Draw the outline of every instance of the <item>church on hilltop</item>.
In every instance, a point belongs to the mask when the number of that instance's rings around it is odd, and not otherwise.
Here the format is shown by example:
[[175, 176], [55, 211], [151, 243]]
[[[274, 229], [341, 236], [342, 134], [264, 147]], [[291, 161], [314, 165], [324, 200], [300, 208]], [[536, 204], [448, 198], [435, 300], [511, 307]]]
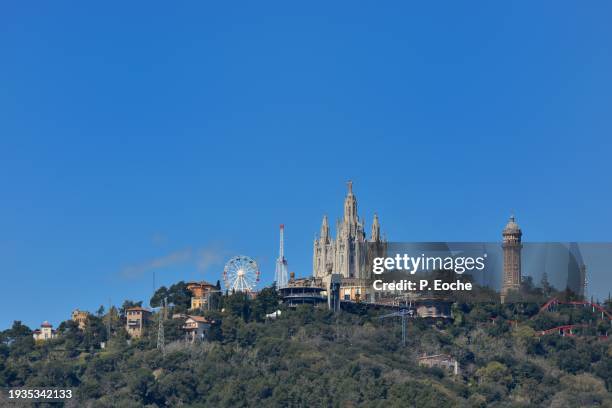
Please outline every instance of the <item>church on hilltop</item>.
[[352, 189], [352, 182], [349, 180], [347, 195], [344, 202], [344, 211], [343, 218], [336, 223], [336, 237], [332, 239], [327, 215], [324, 215], [319, 236], [314, 240], [313, 261], [313, 277], [322, 281], [325, 288], [329, 288], [333, 273], [341, 276], [340, 297], [345, 300], [370, 300], [372, 272], [368, 265], [371, 265], [370, 257], [384, 250], [386, 243], [381, 234], [378, 217], [375, 213], [371, 229], [370, 240], [366, 236], [364, 220], [357, 215], [357, 201]]

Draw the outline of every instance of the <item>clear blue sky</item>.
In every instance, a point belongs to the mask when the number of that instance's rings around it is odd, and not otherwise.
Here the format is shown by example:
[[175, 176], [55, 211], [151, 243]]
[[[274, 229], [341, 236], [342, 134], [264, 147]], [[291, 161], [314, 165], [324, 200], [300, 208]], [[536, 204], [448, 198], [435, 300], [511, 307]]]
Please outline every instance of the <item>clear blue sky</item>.
[[610, 163], [612, 159], [612, 5], [609, 1], [453, 2], [385, 2], [233, 3], [233, 7], [202, 2], [4, 3], [0, 9], [0, 201], [0, 329], [19, 319], [32, 327], [47, 319], [56, 325], [76, 307], [93, 311], [101, 304], [132, 299], [149, 301], [153, 269], [162, 285], [185, 279], [218, 280], [227, 257], [245, 253], [260, 261], [264, 282], [271, 282], [278, 248], [278, 224], [286, 223], [286, 252], [290, 269], [300, 275], [311, 274], [313, 235], [319, 230], [322, 214], [340, 217], [346, 180], [353, 179], [360, 211], [369, 226], [375, 210], [389, 239], [396, 241], [496, 241], [511, 211], [515, 211], [526, 241], [612, 241]]

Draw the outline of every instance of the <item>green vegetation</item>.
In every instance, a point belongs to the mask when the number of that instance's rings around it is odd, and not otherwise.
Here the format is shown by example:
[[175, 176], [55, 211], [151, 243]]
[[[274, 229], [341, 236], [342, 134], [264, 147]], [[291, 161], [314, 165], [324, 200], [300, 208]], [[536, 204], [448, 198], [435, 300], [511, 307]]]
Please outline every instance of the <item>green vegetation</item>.
[[[266, 287], [255, 300], [238, 293], [219, 298], [223, 310], [199, 312], [217, 321], [205, 343], [184, 343], [180, 320], [166, 320], [165, 325], [166, 357], [156, 349], [157, 327], [153, 318], [145, 337], [128, 343], [120, 311], [113, 308], [105, 314], [103, 308], [89, 318], [87, 328], [81, 332], [73, 322], [63, 322], [58, 338], [37, 344], [32, 340], [31, 330], [18, 322], [0, 334], [0, 387], [70, 387], [76, 389], [76, 399], [65, 406], [94, 407], [187, 406], [200, 407], [285, 406], [376, 407], [511, 407], [575, 407], [612, 405], [612, 341], [600, 336], [610, 327], [584, 308], [561, 308], [557, 311], [538, 313], [538, 304], [454, 303], [452, 321], [431, 323], [418, 319], [409, 321], [407, 347], [401, 347], [401, 327], [398, 321], [377, 319], [383, 311], [356, 305], [335, 315], [326, 310], [303, 306], [290, 310], [281, 307], [282, 315], [275, 320], [265, 320], [265, 314], [279, 309], [276, 291]], [[416, 362], [419, 355], [449, 353], [459, 361], [461, 372], [457, 377], [445, 369], [420, 367]], [[587, 324], [581, 336], [563, 337], [558, 335], [536, 336], [539, 331], [569, 322]], [[176, 284], [164, 296], [175, 296], [176, 308], [182, 308], [187, 304], [181, 299], [182, 285]], [[111, 324], [111, 340], [107, 339], [109, 320]], [[107, 342], [102, 350], [99, 342]]]

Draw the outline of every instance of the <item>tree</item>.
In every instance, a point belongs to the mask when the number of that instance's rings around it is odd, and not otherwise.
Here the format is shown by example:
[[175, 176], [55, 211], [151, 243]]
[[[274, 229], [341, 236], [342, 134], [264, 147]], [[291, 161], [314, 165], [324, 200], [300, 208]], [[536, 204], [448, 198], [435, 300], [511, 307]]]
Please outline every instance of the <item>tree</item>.
[[162, 305], [162, 301], [166, 298], [168, 297], [168, 290], [165, 286], [161, 286], [161, 287], [157, 289], [151, 298], [149, 303], [151, 307], [159, 307]]
[[575, 374], [581, 371], [587, 370], [590, 366], [590, 357], [585, 354], [587, 353], [582, 353], [576, 350], [571, 349], [559, 354], [559, 359], [558, 364], [560, 368], [570, 373]]
[[612, 391], [612, 358], [605, 358], [600, 361], [594, 366], [594, 370], [595, 374], [604, 380], [608, 391]]
[[172, 304], [177, 312], [187, 311], [191, 305], [191, 292], [187, 288], [187, 284], [182, 281], [172, 285], [168, 290], [168, 304]]
[[279, 297], [275, 287], [271, 286], [262, 289], [257, 295], [253, 303], [253, 314], [256, 320], [261, 321], [265, 319], [265, 315], [274, 311], [278, 310], [279, 304]]
[[22, 324], [21, 321], [14, 321], [14, 322], [11, 328], [3, 333], [2, 339], [3, 343], [9, 346], [10, 352], [13, 355], [25, 355], [32, 351], [34, 347], [34, 342], [31, 329], [27, 326]]
[[139, 368], [128, 377], [128, 386], [133, 395], [134, 395], [145, 404], [153, 402], [155, 382], [155, 379], [151, 371], [143, 368]]
[[175, 312], [184, 312], [188, 310], [191, 304], [191, 292], [187, 289], [187, 285], [183, 280], [169, 287], [162, 286], [155, 292], [150, 301], [151, 307], [160, 307], [164, 298], [167, 298], [168, 305], [173, 305]]
[[236, 292], [224, 298], [224, 303], [223, 305], [225, 308], [231, 315], [242, 318], [244, 321], [248, 321], [250, 319], [252, 310], [251, 306], [251, 302], [246, 293], [240, 292]]
[[492, 361], [485, 366], [481, 368], [476, 372], [476, 376], [482, 380], [490, 382], [504, 384], [509, 384], [511, 381], [511, 377], [508, 368], [503, 364], [497, 361]]
[[100, 305], [96, 312], [96, 316], [101, 317], [103, 316], [105, 312], [105, 308], [104, 305]]
[[210, 308], [212, 310], [218, 310], [221, 304], [222, 300], [222, 298], [221, 285], [219, 280], [217, 280], [215, 287], [215, 292], [211, 293], [209, 298]]
[[566, 301], [575, 301], [582, 300], [571, 288], [567, 287], [566, 288], [560, 295], [561, 300]]
[[542, 289], [543, 294], [546, 298], [550, 297], [550, 296], [554, 290], [548, 279], [548, 275], [545, 271], [542, 277], [540, 285]]
[[512, 331], [512, 335], [514, 339], [516, 339], [519, 344], [526, 346], [532, 341], [535, 335], [535, 331], [530, 327], [526, 325], [521, 324]]

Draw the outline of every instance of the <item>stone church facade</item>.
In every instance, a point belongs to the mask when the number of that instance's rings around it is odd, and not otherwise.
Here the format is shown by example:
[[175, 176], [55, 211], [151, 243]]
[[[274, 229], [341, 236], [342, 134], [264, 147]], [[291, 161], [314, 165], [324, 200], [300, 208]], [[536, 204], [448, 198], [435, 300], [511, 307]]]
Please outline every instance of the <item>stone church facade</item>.
[[324, 215], [319, 235], [314, 241], [313, 258], [313, 277], [322, 280], [325, 288], [329, 288], [332, 274], [341, 274], [341, 297], [346, 300], [369, 300], [372, 294], [371, 289], [372, 274], [370, 258], [384, 251], [385, 241], [381, 235], [379, 221], [377, 215], [374, 215], [369, 241], [366, 236], [364, 220], [357, 215], [357, 201], [352, 189], [352, 182], [348, 181], [348, 194], [345, 198], [343, 218], [336, 223], [336, 236], [332, 239], [328, 217]]

